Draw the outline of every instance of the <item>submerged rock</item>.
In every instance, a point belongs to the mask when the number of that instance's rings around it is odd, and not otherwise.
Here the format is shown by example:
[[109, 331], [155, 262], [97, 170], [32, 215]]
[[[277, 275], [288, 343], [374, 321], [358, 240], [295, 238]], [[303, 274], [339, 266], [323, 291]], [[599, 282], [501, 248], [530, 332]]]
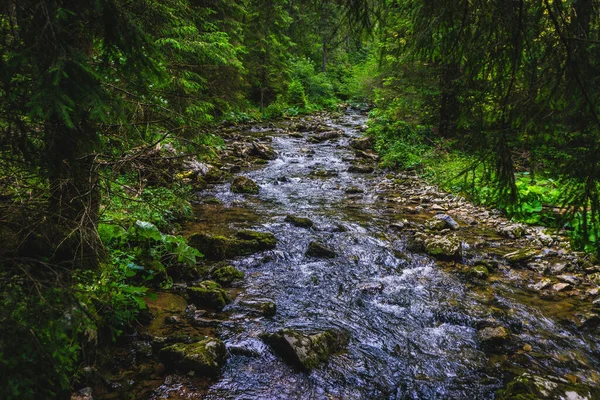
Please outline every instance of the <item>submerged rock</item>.
[[225, 364], [227, 354], [225, 346], [221, 340], [214, 338], [206, 338], [198, 342], [190, 344], [180, 343], [175, 344], [162, 348], [159, 353], [159, 357], [168, 369], [176, 369], [182, 371], [194, 371], [199, 374], [213, 377], [219, 375], [221, 367]]
[[290, 223], [295, 226], [299, 227], [308, 228], [312, 228], [314, 224], [313, 221], [308, 218], [295, 216], [291, 215], [287, 215], [285, 219], [285, 221]]
[[191, 302], [198, 306], [202, 307], [204, 306], [214, 308], [220, 310], [222, 309], [231, 302], [231, 298], [227, 292], [217, 283], [213, 281], [203, 281], [196, 285], [187, 288], [187, 293]]
[[200, 251], [207, 259], [214, 260], [222, 260], [233, 257], [252, 254], [261, 251], [272, 249], [276, 247], [277, 240], [273, 234], [246, 230], [236, 232], [234, 237], [229, 237], [204, 233], [193, 234], [188, 240], [189, 245]]
[[257, 183], [247, 177], [241, 176], [236, 176], [233, 181], [231, 185], [231, 191], [235, 193], [250, 194], [259, 194], [260, 188]]
[[296, 330], [288, 329], [284, 329], [272, 334], [264, 334], [260, 337], [268, 344], [289, 364], [307, 372], [312, 370], [320, 364], [327, 361], [331, 355], [342, 350], [347, 346], [349, 339], [347, 334], [333, 329], [322, 332], [311, 334], [304, 333]]
[[244, 273], [238, 270], [234, 267], [230, 265], [219, 267], [211, 272], [211, 276], [213, 280], [222, 285], [229, 285], [233, 282], [244, 278]]
[[336, 258], [336, 252], [323, 244], [318, 242], [311, 242], [309, 245], [307, 250], [305, 254], [310, 257], [323, 258]]

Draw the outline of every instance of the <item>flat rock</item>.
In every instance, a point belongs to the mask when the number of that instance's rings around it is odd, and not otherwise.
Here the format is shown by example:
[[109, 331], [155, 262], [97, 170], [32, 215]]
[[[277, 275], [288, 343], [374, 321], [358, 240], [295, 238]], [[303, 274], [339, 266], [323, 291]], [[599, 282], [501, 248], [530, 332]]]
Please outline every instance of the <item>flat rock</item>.
[[359, 173], [371, 173], [374, 171], [374, 167], [369, 165], [361, 164], [353, 164], [348, 168], [348, 172]]
[[530, 260], [539, 253], [534, 249], [527, 248], [523, 248], [516, 251], [505, 254], [504, 256], [509, 262], [517, 264], [519, 263], [523, 263]]
[[568, 275], [564, 274], [562, 275], [558, 275], [557, 278], [563, 282], [565, 282], [574, 286], [578, 285], [581, 281], [580, 279], [573, 275]]
[[540, 291], [546, 289], [552, 285], [552, 280], [547, 278], [544, 278], [535, 284], [531, 286], [534, 290]]
[[554, 285], [552, 287], [553, 291], [560, 292], [571, 289], [572, 285], [567, 283], [558, 283]]
[[284, 220], [285, 221], [290, 223], [295, 226], [300, 227], [307, 228], [311, 228], [315, 225], [311, 219], [304, 217], [300, 217], [292, 215], [287, 215]]

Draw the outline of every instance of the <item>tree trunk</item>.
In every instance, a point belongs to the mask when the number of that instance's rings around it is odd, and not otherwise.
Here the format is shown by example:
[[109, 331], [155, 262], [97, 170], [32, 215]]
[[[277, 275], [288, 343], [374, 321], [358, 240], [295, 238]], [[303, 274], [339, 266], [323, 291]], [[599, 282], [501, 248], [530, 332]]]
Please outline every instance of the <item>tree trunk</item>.
[[441, 92], [439, 115], [439, 135], [445, 138], [454, 137], [457, 130], [460, 108], [457, 95], [456, 81], [460, 74], [460, 70], [458, 64], [450, 64], [442, 67], [440, 86]]
[[97, 225], [100, 202], [100, 193], [98, 183], [98, 174], [95, 163], [95, 155], [90, 152], [91, 148], [86, 140], [94, 136], [94, 132], [89, 131], [92, 127], [80, 126], [74, 129], [70, 129], [60, 122], [55, 121], [46, 125], [46, 151], [49, 185], [49, 214], [52, 225], [49, 233], [51, 242], [55, 244], [53, 253], [51, 257], [56, 263], [68, 263], [79, 268], [92, 268], [97, 265], [101, 246], [97, 232]]

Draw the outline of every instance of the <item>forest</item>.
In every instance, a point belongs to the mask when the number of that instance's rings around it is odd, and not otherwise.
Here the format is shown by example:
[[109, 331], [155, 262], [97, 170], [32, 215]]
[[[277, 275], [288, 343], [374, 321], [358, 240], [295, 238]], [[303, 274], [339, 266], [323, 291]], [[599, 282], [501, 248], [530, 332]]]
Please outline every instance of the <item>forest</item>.
[[398, 399], [419, 398], [597, 398], [600, 394], [599, 360], [600, 285], [600, 2], [596, 0], [268, 0], [5, 0], [0, 3], [0, 393], [1, 399], [182, 398]]

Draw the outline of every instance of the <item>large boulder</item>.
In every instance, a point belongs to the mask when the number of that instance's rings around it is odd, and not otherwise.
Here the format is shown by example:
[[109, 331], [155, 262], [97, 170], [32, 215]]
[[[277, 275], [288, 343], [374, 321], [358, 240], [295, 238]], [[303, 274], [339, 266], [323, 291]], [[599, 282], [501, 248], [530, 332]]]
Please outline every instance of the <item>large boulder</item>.
[[223, 309], [225, 306], [231, 302], [231, 298], [227, 292], [217, 283], [213, 281], [207, 280], [193, 286], [189, 286], [186, 290], [191, 302], [197, 306], [201, 307], [205, 306], [219, 310]]
[[235, 193], [248, 194], [259, 194], [260, 188], [258, 184], [252, 180], [244, 176], [236, 176], [233, 181], [231, 185], [231, 191]]
[[273, 234], [246, 230], [236, 232], [233, 237], [229, 236], [213, 235], [205, 233], [198, 233], [191, 236], [188, 240], [189, 245], [199, 250], [207, 259], [214, 260], [222, 260], [238, 256], [249, 255], [261, 251], [276, 248], [277, 240]]
[[225, 364], [227, 352], [225, 346], [221, 340], [214, 338], [206, 338], [198, 342], [189, 344], [182, 343], [178, 343], [162, 348], [159, 353], [159, 358], [169, 370], [193, 371], [199, 374], [214, 377], [220, 374], [221, 367]]
[[322, 363], [328, 360], [331, 355], [344, 349], [348, 345], [349, 338], [346, 333], [332, 329], [317, 333], [309, 334], [290, 329], [284, 329], [272, 334], [264, 334], [260, 337], [268, 344], [289, 364], [307, 372], [313, 369]]

